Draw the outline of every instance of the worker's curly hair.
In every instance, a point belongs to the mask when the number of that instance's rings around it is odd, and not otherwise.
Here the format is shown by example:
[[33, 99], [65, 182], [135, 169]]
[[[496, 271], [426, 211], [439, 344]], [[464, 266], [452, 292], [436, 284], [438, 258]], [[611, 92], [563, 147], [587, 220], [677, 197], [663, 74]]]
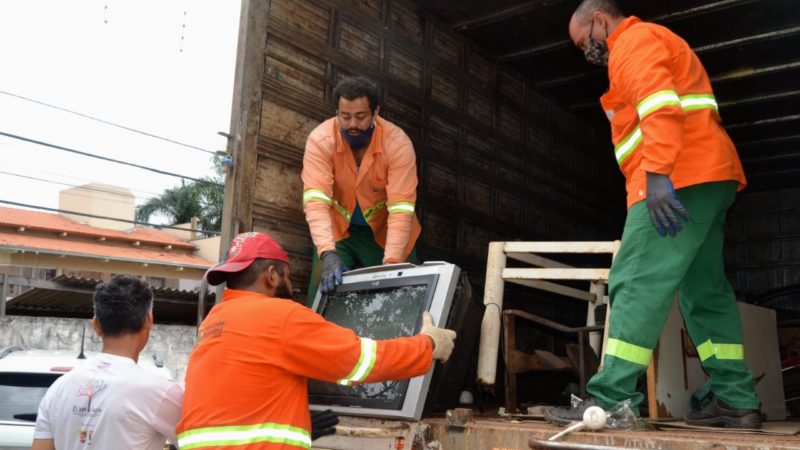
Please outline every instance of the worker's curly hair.
[[152, 309], [153, 295], [151, 288], [147, 283], [136, 277], [125, 275], [116, 275], [111, 280], [97, 285], [93, 299], [95, 315], [105, 336], [114, 337], [129, 333], [137, 333], [142, 329], [146, 318]]
[[340, 81], [335, 87], [333, 91], [333, 100], [337, 106], [341, 97], [351, 101], [362, 97], [366, 97], [369, 103], [370, 108], [373, 113], [380, 104], [379, 95], [379, 90], [377, 84], [368, 78], [360, 76], [355, 77], [347, 77]]

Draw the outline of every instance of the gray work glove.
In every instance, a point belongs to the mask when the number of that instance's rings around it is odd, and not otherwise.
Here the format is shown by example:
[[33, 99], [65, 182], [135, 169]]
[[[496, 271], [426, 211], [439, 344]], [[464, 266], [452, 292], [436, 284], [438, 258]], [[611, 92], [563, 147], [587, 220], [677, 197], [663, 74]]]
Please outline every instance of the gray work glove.
[[667, 175], [646, 172], [647, 194], [646, 202], [651, 219], [656, 229], [661, 236], [666, 236], [667, 233], [673, 237], [683, 229], [682, 221], [689, 221], [689, 214], [677, 197], [674, 190], [672, 182]]
[[336, 252], [334, 251], [326, 251], [321, 256], [323, 266], [320, 285], [322, 294], [330, 294], [336, 291], [336, 286], [341, 284], [343, 280], [343, 274], [347, 269]]
[[429, 312], [425, 311], [423, 315], [423, 325], [420, 333], [429, 336], [433, 342], [434, 347], [433, 352], [433, 358], [441, 361], [445, 363], [451, 354], [454, 347], [454, 341], [456, 338], [456, 332], [451, 330], [436, 327], [433, 325], [431, 316]]

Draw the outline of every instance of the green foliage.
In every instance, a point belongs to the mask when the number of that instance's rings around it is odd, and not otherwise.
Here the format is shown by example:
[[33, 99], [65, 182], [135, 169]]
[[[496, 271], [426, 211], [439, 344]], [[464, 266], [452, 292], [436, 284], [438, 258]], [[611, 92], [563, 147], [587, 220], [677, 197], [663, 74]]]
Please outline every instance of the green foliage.
[[136, 209], [136, 221], [149, 222], [152, 215], [159, 214], [165, 216], [169, 221], [169, 225], [181, 224], [190, 222], [193, 216], [199, 218], [199, 227], [206, 231], [220, 231], [221, 227], [223, 196], [224, 198], [223, 177], [204, 177], [202, 182], [184, 183], [180, 186], [168, 189], [160, 196], [149, 200]]

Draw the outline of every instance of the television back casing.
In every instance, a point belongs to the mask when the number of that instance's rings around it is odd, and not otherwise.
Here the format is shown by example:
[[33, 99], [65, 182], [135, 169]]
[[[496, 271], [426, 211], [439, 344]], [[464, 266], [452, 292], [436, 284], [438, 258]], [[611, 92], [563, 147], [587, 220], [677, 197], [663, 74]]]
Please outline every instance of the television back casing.
[[[425, 309], [431, 313], [434, 325], [444, 327], [447, 323], [460, 271], [459, 267], [449, 263], [436, 261], [417, 266], [407, 263], [383, 265], [349, 271], [344, 274], [342, 284], [337, 289], [346, 290], [354, 285], [368, 286], [377, 290], [384, 284], [396, 286], [398, 279], [431, 276], [435, 277], [433, 293], [429, 298], [429, 303]], [[400, 409], [387, 409], [314, 403], [312, 394], [311, 410], [321, 410], [330, 409], [340, 414], [401, 419], [419, 420], [422, 415], [428, 389], [434, 368], [427, 373], [409, 380], [408, 386]], [[313, 302], [312, 309], [322, 315], [325, 304], [323, 296], [319, 291]], [[421, 323], [422, 317], [417, 317], [417, 323]]]

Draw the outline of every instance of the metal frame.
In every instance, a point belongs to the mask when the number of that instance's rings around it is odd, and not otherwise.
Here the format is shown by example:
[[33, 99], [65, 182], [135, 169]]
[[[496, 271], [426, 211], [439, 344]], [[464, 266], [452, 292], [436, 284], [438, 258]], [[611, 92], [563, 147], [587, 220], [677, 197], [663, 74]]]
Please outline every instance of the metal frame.
[[[342, 287], [353, 284], [367, 283], [376, 287], [382, 282], [392, 281], [420, 276], [436, 276], [437, 280], [434, 285], [434, 290], [430, 297], [429, 311], [435, 324], [444, 327], [449, 316], [456, 287], [461, 270], [458, 266], [440, 261], [430, 261], [418, 266], [406, 263], [392, 264], [363, 268], [345, 272]], [[316, 410], [330, 409], [340, 414], [395, 419], [420, 420], [423, 410], [429, 385], [433, 374], [433, 369], [427, 373], [409, 380], [402, 406], [399, 410], [380, 408], [311, 403], [310, 408]], [[311, 309], [319, 313], [323, 312], [324, 301], [322, 293], [318, 291]]]
[[[610, 254], [614, 258], [619, 249], [620, 241], [603, 241], [601, 242], [493, 242], [489, 244], [485, 284], [484, 301], [486, 308], [481, 327], [478, 367], [478, 380], [482, 385], [495, 385], [500, 335], [504, 288], [506, 281], [558, 294], [587, 302], [587, 327], [595, 326], [595, 307], [608, 302], [605, 293], [610, 268], [576, 268], [542, 256], [538, 254]], [[585, 280], [591, 282], [588, 292], [548, 280]], [[518, 269], [505, 267], [508, 258], [530, 264], [538, 268]], [[589, 336], [592, 349], [598, 354], [602, 365], [602, 358], [600, 336]], [[607, 340], [607, 325], [602, 337], [603, 343]], [[608, 323], [610, 308], [606, 309], [606, 326]]]
[[[598, 325], [582, 327], [569, 327], [527, 312], [513, 309], [508, 309], [503, 312], [504, 349], [505, 375], [505, 394], [507, 411], [512, 413], [518, 411], [517, 400], [516, 378], [518, 374], [533, 370], [544, 370], [555, 371], [567, 369], [577, 369], [580, 379], [580, 393], [584, 394], [587, 381], [590, 375], [590, 366], [585, 349], [588, 336], [590, 332], [603, 331], [605, 325]], [[578, 342], [577, 367], [573, 365], [565, 366], [566, 362], [551, 353], [537, 350], [532, 356], [516, 349], [516, 319], [523, 319], [562, 333], [577, 334]]]

